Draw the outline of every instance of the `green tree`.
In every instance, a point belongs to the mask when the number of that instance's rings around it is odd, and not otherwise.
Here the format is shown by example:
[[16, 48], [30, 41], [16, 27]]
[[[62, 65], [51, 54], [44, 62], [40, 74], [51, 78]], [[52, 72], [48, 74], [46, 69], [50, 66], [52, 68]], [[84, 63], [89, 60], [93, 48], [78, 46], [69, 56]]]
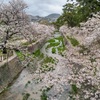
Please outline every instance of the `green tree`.
[[64, 17], [62, 14], [57, 20], [58, 21], [54, 22], [53, 23], [56, 29], [57, 27], [58, 31], [59, 29], [62, 25], [64, 25], [65, 22]]
[[63, 16], [64, 20], [68, 25], [69, 26], [73, 27], [74, 26], [78, 25], [79, 21], [79, 19], [77, 15], [78, 15], [77, 12], [78, 14], [77, 7], [75, 4], [67, 3], [69, 4], [64, 5], [63, 12]]
[[76, 0], [76, 3], [68, 3], [69, 0], [67, 0], [67, 2], [63, 7], [63, 13], [58, 19], [56, 22], [56, 24], [58, 28], [63, 25], [67, 23], [68, 26], [74, 27], [75, 26], [79, 26], [80, 24], [80, 22], [87, 21], [88, 18], [93, 16], [91, 15], [94, 13], [96, 13], [100, 11], [100, 0]]
[[96, 13], [100, 11], [100, 0], [77, 0], [77, 1], [81, 7], [80, 8], [78, 12], [78, 13], [82, 13], [82, 21], [86, 21], [89, 17], [92, 17], [92, 13]]

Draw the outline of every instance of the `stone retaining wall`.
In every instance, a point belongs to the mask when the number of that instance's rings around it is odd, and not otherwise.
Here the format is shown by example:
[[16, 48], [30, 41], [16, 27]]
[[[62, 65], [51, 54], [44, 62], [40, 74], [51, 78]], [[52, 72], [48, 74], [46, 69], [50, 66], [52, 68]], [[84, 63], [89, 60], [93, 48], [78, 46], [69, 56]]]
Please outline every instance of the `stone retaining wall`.
[[0, 64], [0, 94], [6, 87], [7, 89], [7, 87], [13, 80], [21, 71], [23, 68], [21, 65], [21, 63], [17, 57], [15, 53], [14, 54], [14, 55], [9, 58], [7, 62], [7, 60], [5, 60], [1, 63]]

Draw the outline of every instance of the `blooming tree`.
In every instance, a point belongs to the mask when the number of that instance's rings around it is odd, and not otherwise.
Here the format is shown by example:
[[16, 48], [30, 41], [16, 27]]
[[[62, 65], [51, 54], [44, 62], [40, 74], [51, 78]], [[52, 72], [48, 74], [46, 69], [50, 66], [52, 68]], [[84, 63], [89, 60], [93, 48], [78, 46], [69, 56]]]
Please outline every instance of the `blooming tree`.
[[0, 8], [0, 20], [1, 30], [0, 34], [3, 34], [3, 41], [2, 39], [3, 45], [2, 43], [3, 51], [4, 49], [6, 54], [6, 46], [7, 42], [10, 38], [16, 34], [20, 33], [21, 34], [26, 37], [28, 35], [24, 34], [27, 32], [27, 34], [30, 30], [29, 25], [30, 25], [28, 16], [27, 15], [25, 12], [25, 10], [27, 7], [27, 5], [21, 0], [12, 0], [11, 2], [10, 0], [8, 4], [2, 4]]

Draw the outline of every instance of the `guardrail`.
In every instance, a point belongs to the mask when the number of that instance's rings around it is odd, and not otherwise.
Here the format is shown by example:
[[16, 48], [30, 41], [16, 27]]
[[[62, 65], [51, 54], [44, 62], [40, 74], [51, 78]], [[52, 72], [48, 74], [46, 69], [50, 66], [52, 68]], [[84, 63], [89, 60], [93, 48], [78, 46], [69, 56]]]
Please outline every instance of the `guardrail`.
[[7, 53], [8, 54], [3, 54], [1, 50], [0, 53], [0, 62], [2, 62], [7, 59], [13, 55], [13, 51], [12, 50], [8, 50]]
[[[4, 61], [4, 58], [2, 62], [0, 62], [0, 93], [2, 93], [8, 86], [13, 80], [22, 70], [24, 68], [18, 58], [15, 52], [13, 51], [11, 51], [11, 53], [9, 52], [10, 55], [9, 56], [7, 60], [6, 58]], [[0, 56], [0, 57], [4, 57], [2, 56]], [[13, 55], [11, 56], [12, 53]]]

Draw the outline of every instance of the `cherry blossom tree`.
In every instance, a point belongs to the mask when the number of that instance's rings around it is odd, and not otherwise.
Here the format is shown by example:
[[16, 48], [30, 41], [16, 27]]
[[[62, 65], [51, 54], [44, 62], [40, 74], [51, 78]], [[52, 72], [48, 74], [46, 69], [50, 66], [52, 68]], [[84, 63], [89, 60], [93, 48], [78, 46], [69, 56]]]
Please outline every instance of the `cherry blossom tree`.
[[7, 53], [6, 52], [6, 45], [8, 40], [14, 35], [19, 33], [23, 35], [24, 37], [28, 36], [24, 33], [28, 33], [30, 30], [30, 24], [28, 16], [25, 12], [25, 10], [27, 7], [27, 5], [22, 1], [24, 0], [12, 0], [11, 2], [10, 0], [8, 4], [2, 4], [0, 8], [0, 24], [2, 28], [1, 27], [0, 34], [3, 34], [3, 40], [2, 38], [3, 45], [2, 43], [3, 52]]

